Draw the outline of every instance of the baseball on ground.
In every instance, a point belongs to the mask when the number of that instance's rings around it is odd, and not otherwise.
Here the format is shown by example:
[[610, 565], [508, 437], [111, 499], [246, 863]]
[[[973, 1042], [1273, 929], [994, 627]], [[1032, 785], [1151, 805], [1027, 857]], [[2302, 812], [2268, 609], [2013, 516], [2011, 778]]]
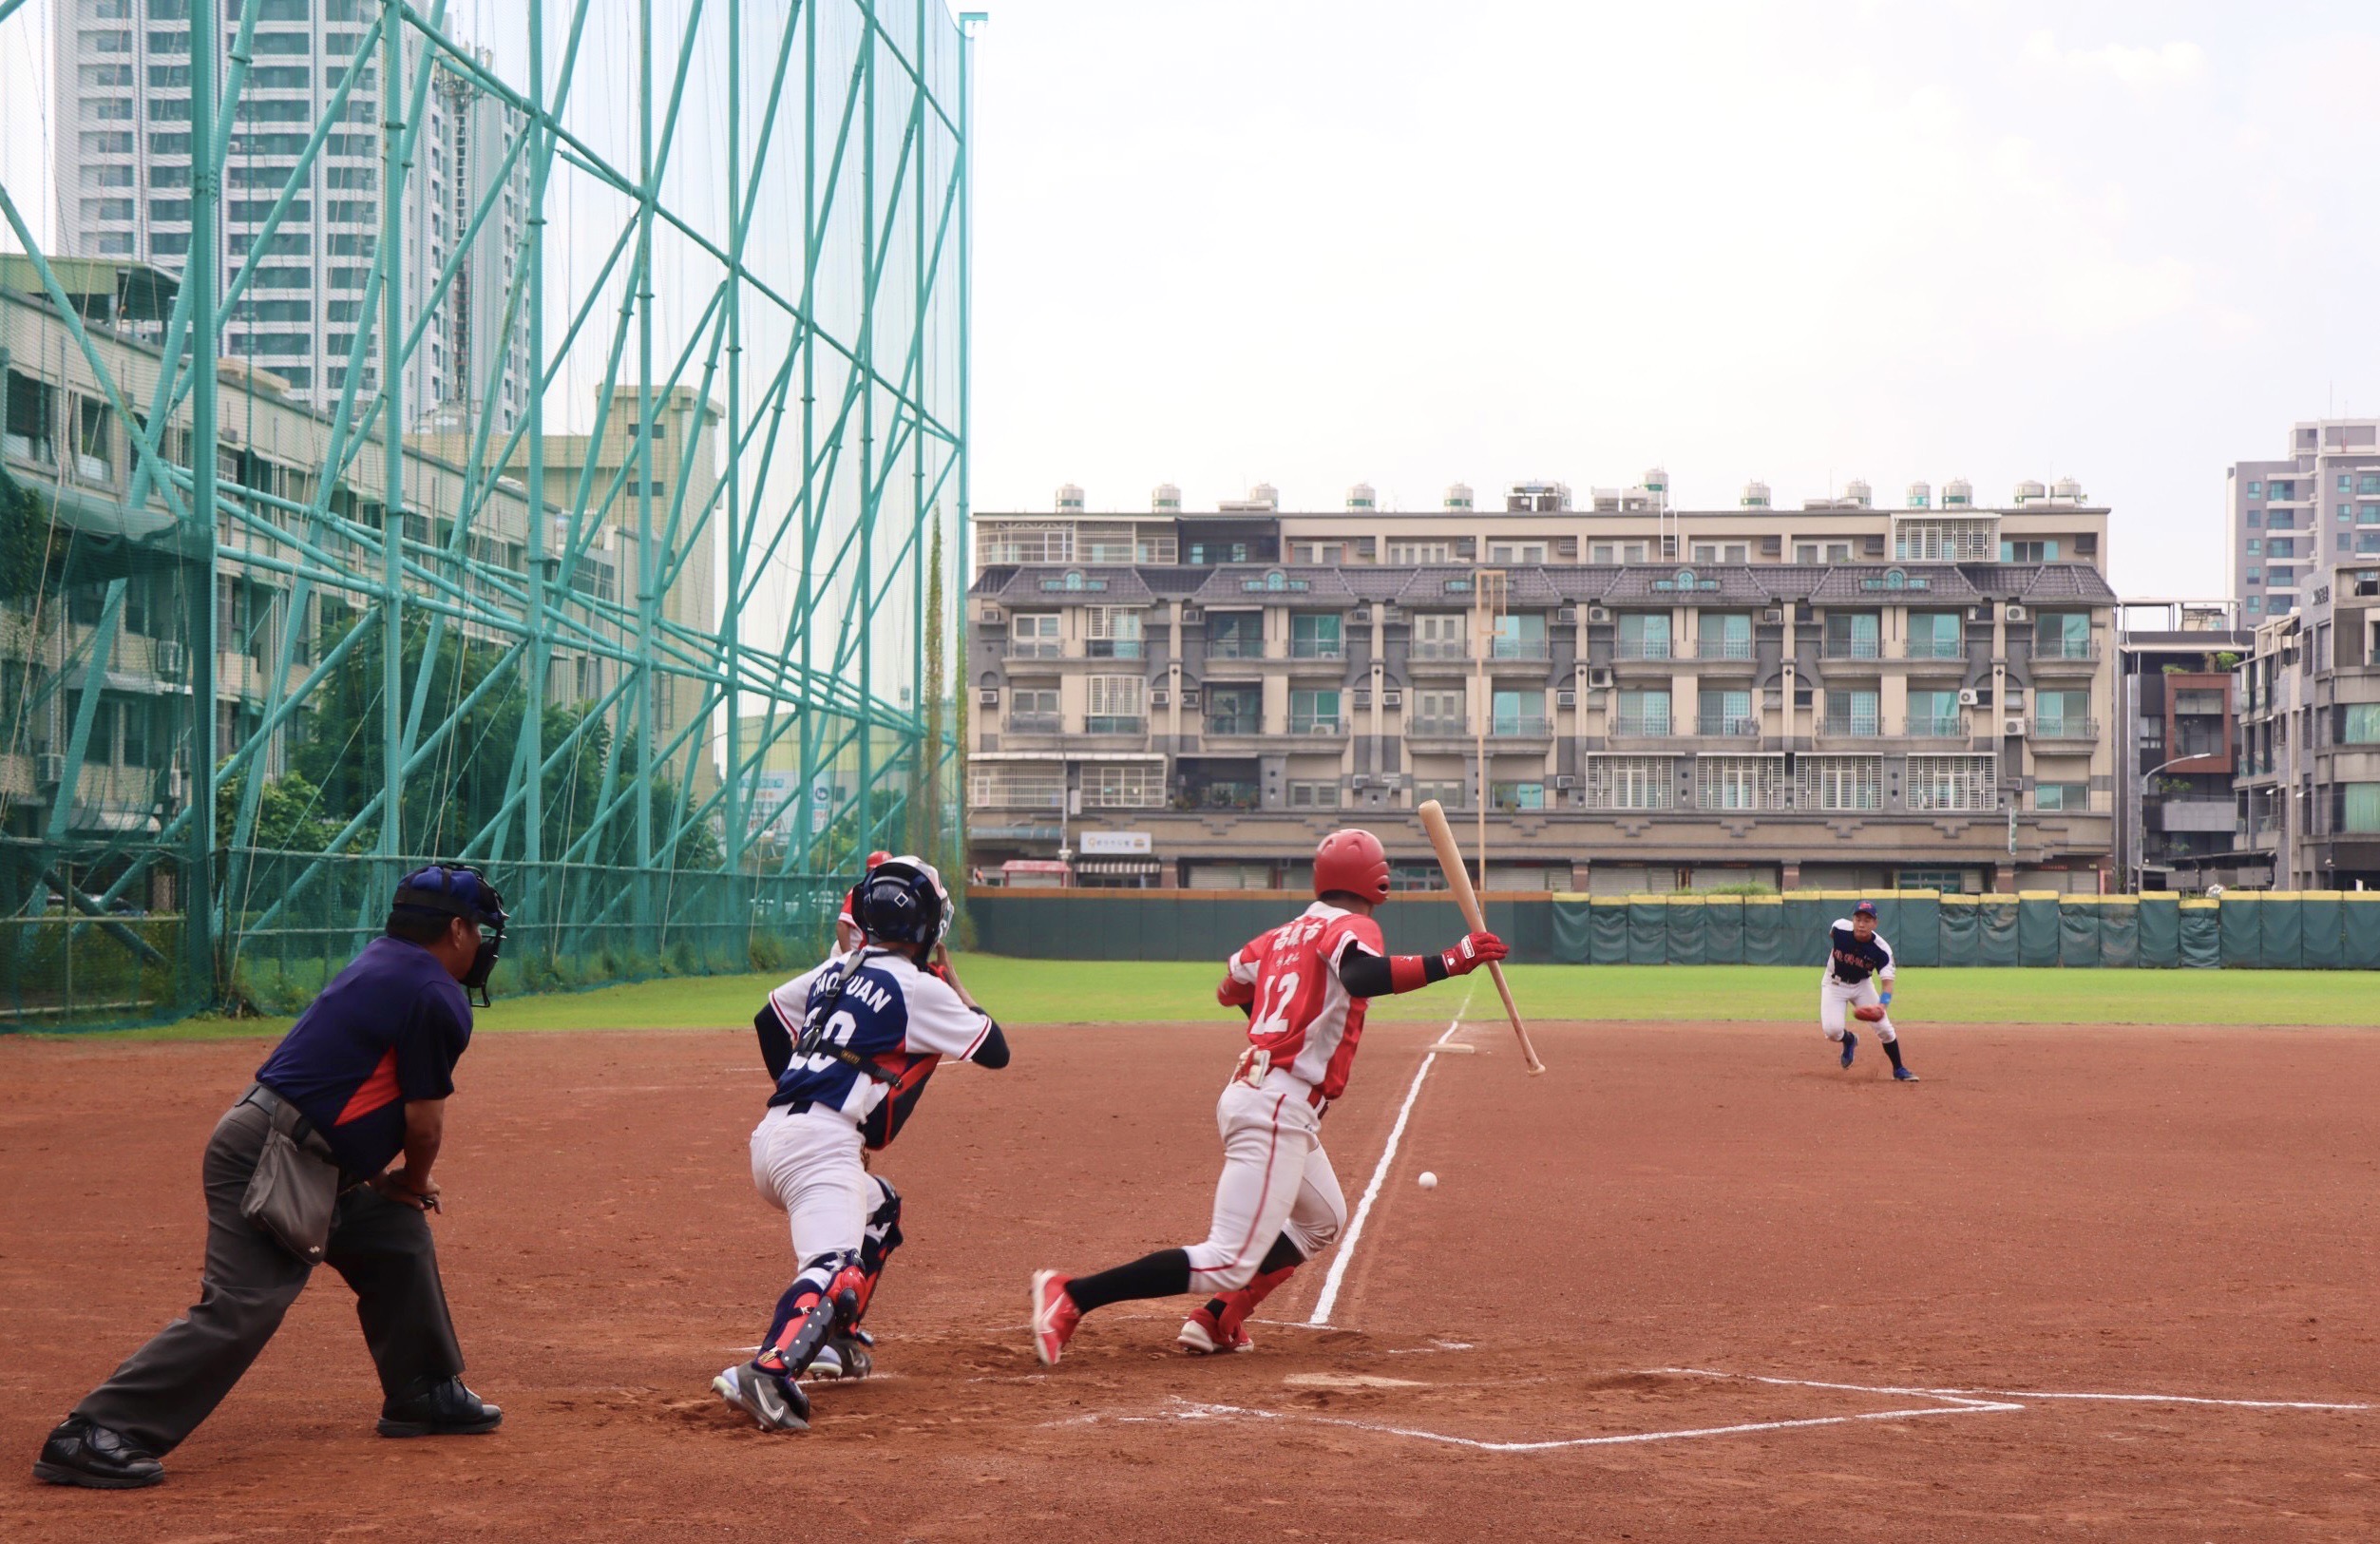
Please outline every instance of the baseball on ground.
[[1432, 1172], [1422, 1172], [1418, 1178], [1418, 1183], [1423, 1190], [1431, 1190], [1436, 1188], [1438, 1184], [1438, 1176]]

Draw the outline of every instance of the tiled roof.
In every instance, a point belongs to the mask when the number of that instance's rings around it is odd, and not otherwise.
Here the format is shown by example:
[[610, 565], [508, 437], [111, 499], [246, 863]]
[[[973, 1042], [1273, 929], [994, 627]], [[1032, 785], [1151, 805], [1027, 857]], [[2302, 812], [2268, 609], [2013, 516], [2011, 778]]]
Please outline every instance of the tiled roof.
[[1619, 571], [1600, 597], [1608, 603], [1624, 604], [1646, 602], [1662, 605], [1721, 603], [1765, 604], [1774, 594], [1760, 570], [1743, 565], [1634, 565]]
[[1810, 590], [1809, 599], [1817, 603], [1923, 603], [1933, 600], [1963, 605], [1979, 598], [1979, 591], [1957, 566], [1949, 564], [1872, 563], [1830, 566], [1824, 578]]
[[[1147, 604], [1154, 596], [1136, 569], [1130, 566], [1052, 565], [1025, 565], [1012, 570], [1007, 580], [996, 592], [987, 590], [993, 574], [987, 570], [984, 585], [979, 586], [978, 594], [990, 593], [1010, 605], [1077, 603], [1094, 604]], [[1078, 577], [1079, 586], [1072, 581]]]
[[1199, 585], [1192, 598], [1205, 606], [1252, 605], [1314, 606], [1334, 607], [1353, 602], [1359, 597], [1341, 569], [1334, 566], [1285, 564], [1234, 564], [1218, 567]]

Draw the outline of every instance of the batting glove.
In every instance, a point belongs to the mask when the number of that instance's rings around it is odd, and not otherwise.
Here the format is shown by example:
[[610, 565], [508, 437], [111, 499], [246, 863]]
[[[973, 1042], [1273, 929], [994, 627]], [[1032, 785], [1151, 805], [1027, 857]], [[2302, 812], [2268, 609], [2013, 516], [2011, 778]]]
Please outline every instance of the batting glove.
[[1498, 937], [1491, 932], [1476, 930], [1442, 953], [1441, 960], [1449, 976], [1465, 975], [1481, 964], [1504, 959], [1509, 955], [1508, 945]]

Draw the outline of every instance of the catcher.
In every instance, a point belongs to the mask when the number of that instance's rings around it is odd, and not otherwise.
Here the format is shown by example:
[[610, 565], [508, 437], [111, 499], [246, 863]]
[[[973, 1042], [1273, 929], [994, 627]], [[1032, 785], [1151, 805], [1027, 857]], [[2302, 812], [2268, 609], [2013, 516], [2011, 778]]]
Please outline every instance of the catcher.
[[1821, 981], [1820, 1023], [1827, 1039], [1841, 1043], [1840, 1066], [1853, 1066], [1859, 1037], [1848, 1028], [1847, 1017], [1874, 1023], [1896, 1081], [1914, 1082], [1918, 1077], [1904, 1064], [1894, 1027], [1888, 1014], [1895, 973], [1894, 958], [1889, 943], [1876, 931], [1876, 907], [1872, 902], [1860, 901], [1848, 920], [1837, 920], [1830, 927], [1830, 957]]

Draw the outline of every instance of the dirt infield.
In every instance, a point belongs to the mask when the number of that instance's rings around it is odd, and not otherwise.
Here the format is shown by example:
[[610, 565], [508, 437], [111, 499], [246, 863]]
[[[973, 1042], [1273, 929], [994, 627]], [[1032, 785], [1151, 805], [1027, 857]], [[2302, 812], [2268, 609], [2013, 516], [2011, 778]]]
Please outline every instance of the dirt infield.
[[[1311, 1267], [1267, 1306], [1255, 1355], [1191, 1363], [1169, 1353], [1182, 1304], [1104, 1311], [1048, 1375], [1026, 1350], [1022, 1287], [1036, 1266], [1090, 1268], [1201, 1233], [1217, 1161], [1211, 1105], [1236, 1037], [1228, 1027], [1020, 1030], [1009, 1072], [945, 1071], [884, 1169], [907, 1197], [906, 1234], [873, 1317], [887, 1377], [820, 1394], [816, 1433], [766, 1437], [716, 1402], [706, 1380], [752, 1342], [790, 1271], [780, 1220], [752, 1195], [744, 1147], [764, 1086], [748, 1031], [483, 1036], [458, 1072], [437, 1232], [473, 1384], [508, 1412], [493, 1438], [389, 1443], [371, 1435], [377, 1393], [342, 1284], [323, 1272], [249, 1380], [170, 1461], [166, 1486], [132, 1495], [55, 1491], [29, 1479], [42, 1430], [193, 1292], [201, 1223], [196, 1171], [205, 1134], [260, 1058], [260, 1043], [121, 1045], [0, 1041], [0, 1537], [20, 1538], [891, 1538], [2369, 1539], [2380, 1526], [2380, 1409], [2279, 1408], [2380, 1402], [2373, 1199], [2380, 1191], [2380, 1035], [2346, 1030], [1911, 1029], [1916, 1087], [1891, 1085], [1871, 1041], [1847, 1075], [1811, 1027], [1605, 1025], [1539, 1028], [1548, 1077], [1526, 1079], [1499, 1025], [1466, 1027], [1480, 1054], [1433, 1059], [1324, 1328], [1307, 1327], [1323, 1274]], [[1377, 1025], [1325, 1135], [1351, 1200], [1364, 1191], [1435, 1028]]]

